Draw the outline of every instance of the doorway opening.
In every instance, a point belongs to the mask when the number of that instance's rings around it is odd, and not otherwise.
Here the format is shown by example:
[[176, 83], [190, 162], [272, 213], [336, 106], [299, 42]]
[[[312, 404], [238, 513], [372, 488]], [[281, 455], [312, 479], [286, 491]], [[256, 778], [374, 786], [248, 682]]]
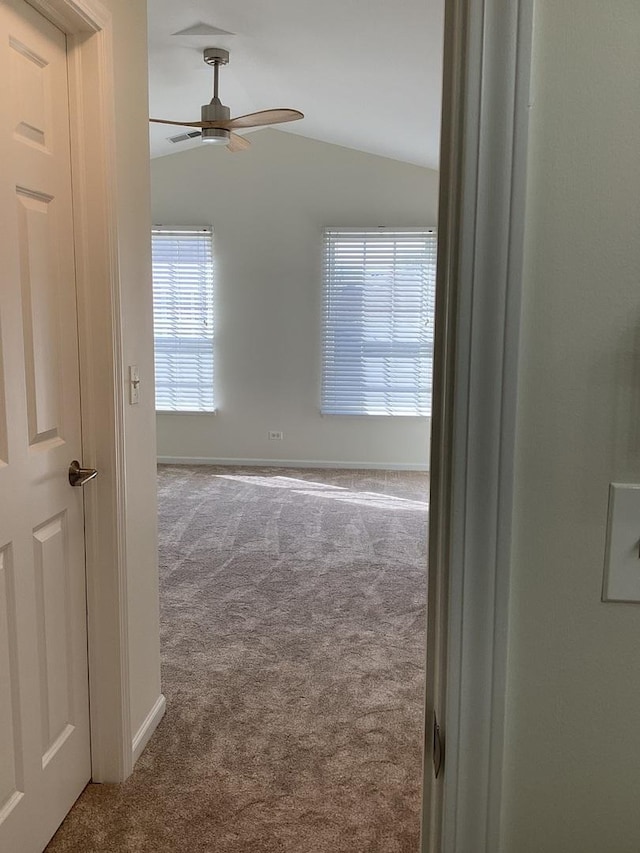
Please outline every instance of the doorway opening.
[[[159, 849], [175, 849], [176, 839], [213, 844], [217, 850], [280, 849], [418, 851], [420, 833], [426, 616], [426, 541], [428, 498], [429, 418], [425, 414], [321, 413], [323, 346], [323, 242], [325, 229], [379, 229], [379, 233], [434, 229], [437, 212], [437, 128], [416, 128], [417, 147], [408, 130], [395, 134], [399, 149], [372, 132], [367, 144], [352, 136], [337, 103], [329, 105], [340, 131], [270, 129], [248, 134], [251, 150], [234, 154], [189, 138], [170, 143], [166, 126], [152, 162], [153, 228], [166, 233], [213, 229], [215, 410], [159, 413], [161, 588], [166, 718], [138, 763], [124, 798], [115, 791], [90, 789], [50, 848], [72, 837], [73, 825], [119, 838], [122, 851], [135, 849], [136, 836]], [[382, 13], [365, 37], [373, 44], [394, 36], [399, 60], [389, 62], [393, 95], [407, 115], [428, 88], [435, 93], [431, 113], [440, 117], [442, 15], [413, 3], [417, 21], [391, 25], [393, 13]], [[150, 2], [152, 114], [189, 118], [184, 86], [166, 83], [167, 68], [197, 80], [193, 102], [196, 113], [209, 77], [201, 69], [201, 49], [225, 36], [170, 35], [166, 3]], [[231, 24], [228, 102], [242, 104], [243, 79], [230, 73], [243, 62], [261, 79], [237, 25]], [[374, 76], [357, 72], [358, 60], [348, 56], [349, 41], [366, 35], [346, 20], [339, 46], [351, 67], [351, 105], [365, 94]], [[335, 72], [331, 90], [317, 69], [305, 82], [320, 106], [322, 90], [338, 93], [348, 76]], [[432, 51], [414, 33], [423, 23], [435, 43]], [[272, 92], [278, 93], [276, 70], [261, 70]], [[310, 11], [300, 30], [314, 33], [318, 23]], [[370, 104], [361, 109], [360, 124], [378, 115]], [[425, 53], [438, 73], [434, 79], [419, 59]], [[159, 92], [176, 100], [163, 107], [153, 103]], [[291, 102], [312, 116], [315, 109], [294, 96]], [[405, 304], [397, 315], [415, 317], [415, 306]], [[392, 309], [373, 305], [372, 320]], [[157, 810], [174, 817], [170, 824], [158, 820]], [[160, 28], [167, 45], [152, 41]], [[154, 90], [154, 62], [162, 85]], [[125, 828], [135, 814], [135, 836]], [[388, 102], [380, 91], [375, 106]], [[261, 107], [262, 92], [251, 93]]]
[[[305, 120], [245, 134], [252, 148], [236, 154], [193, 138], [173, 142], [175, 128], [153, 126], [152, 215], [157, 234], [156, 283], [159, 303], [174, 286], [181, 260], [168, 260], [185, 229], [212, 229], [213, 291], [214, 411], [167, 411], [158, 413], [162, 611], [166, 695], [170, 714], [173, 692], [199, 685], [201, 749], [210, 749], [218, 803], [208, 825], [219, 845], [255, 846], [262, 837], [288, 851], [297, 844], [318, 849], [418, 850], [420, 833], [425, 652], [429, 420], [410, 395], [420, 368], [407, 352], [412, 343], [411, 321], [433, 322], [433, 291], [428, 319], [420, 315], [423, 290], [391, 301], [374, 268], [381, 238], [394, 234], [396, 288], [409, 290], [419, 276], [400, 260], [404, 239], [426, 246], [437, 222], [437, 127], [428, 127], [430, 106], [420, 107], [416, 128], [396, 134], [396, 148], [372, 129], [357, 136], [383, 103], [434, 92], [433, 115], [440, 119], [442, 16], [415, 2], [400, 21], [382, 9], [369, 17], [371, 44], [387, 38], [406, 52], [378, 88], [366, 38], [344, 10], [335, 8], [331, 71], [294, 58], [319, 36], [313, 12], [299, 19], [301, 45], [282, 44], [282, 61], [266, 62], [262, 83], [240, 33], [220, 42], [231, 54], [220, 85], [234, 115], [281, 103], [304, 111]], [[182, 52], [169, 40], [160, 15], [151, 21], [151, 115], [169, 117], [187, 112], [160, 84], [154, 91], [154, 68], [181, 67]], [[391, 372], [406, 396], [406, 409], [388, 416], [373, 393], [377, 370]], [[208, 72], [201, 67], [202, 36], [188, 36], [193, 63], [185, 77], [196, 112]], [[183, 362], [167, 357], [164, 339], [156, 349], [156, 377], [163, 391], [174, 384]], [[177, 663], [186, 629], [198, 649], [197, 663]], [[389, 319], [397, 335], [392, 356], [379, 353]], [[294, 62], [304, 80], [293, 86], [283, 67]], [[265, 44], [275, 47], [271, 25], [262, 19]], [[358, 322], [374, 330], [364, 342], [356, 335]], [[332, 273], [338, 280], [338, 308], [331, 300]], [[358, 119], [350, 124], [347, 112], [359, 100]], [[425, 52], [424, 31], [437, 47]], [[232, 21], [210, 23], [235, 32]]]

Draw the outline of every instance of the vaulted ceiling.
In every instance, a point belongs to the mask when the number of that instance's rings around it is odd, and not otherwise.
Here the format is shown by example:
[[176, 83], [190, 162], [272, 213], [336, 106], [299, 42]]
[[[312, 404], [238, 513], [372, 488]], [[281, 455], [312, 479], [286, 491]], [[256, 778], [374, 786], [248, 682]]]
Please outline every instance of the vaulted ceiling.
[[[303, 121], [277, 126], [280, 130], [436, 169], [438, 162], [444, 0], [181, 0], [149, 0], [150, 116], [180, 120], [200, 120], [200, 106], [211, 99], [212, 70], [203, 63], [202, 50], [208, 46], [223, 47], [230, 51], [230, 63], [220, 71], [220, 99], [231, 108], [232, 116], [269, 108], [292, 107], [306, 113]], [[203, 144], [197, 140], [176, 144], [166, 141], [182, 129], [165, 125], [150, 126], [152, 156], [159, 156]], [[196, 34], [177, 34], [195, 28]]]

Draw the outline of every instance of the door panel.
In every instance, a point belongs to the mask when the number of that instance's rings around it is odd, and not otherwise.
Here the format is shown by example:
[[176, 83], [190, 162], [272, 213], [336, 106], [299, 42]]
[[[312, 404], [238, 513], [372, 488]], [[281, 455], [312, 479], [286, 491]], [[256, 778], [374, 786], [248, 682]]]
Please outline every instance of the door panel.
[[51, 276], [51, 270], [55, 268], [49, 245], [57, 230], [51, 219], [55, 214], [51, 212], [52, 197], [17, 187], [18, 246], [20, 265], [26, 378], [27, 410], [29, 429], [29, 443], [31, 447], [59, 437], [61, 409], [56, 320], [58, 297], [55, 277]]
[[14, 128], [14, 134], [45, 149], [47, 148], [47, 128], [50, 123], [50, 114], [48, 108], [51, 102], [49, 62], [33, 51], [31, 47], [18, 39], [15, 34], [10, 34], [9, 39], [11, 72], [21, 95]]
[[4, 0], [0, 5], [0, 75], [5, 82], [0, 95], [0, 277], [0, 657], [0, 852], [40, 853], [89, 779], [90, 771], [83, 500], [81, 490], [70, 487], [67, 472], [70, 460], [82, 458], [68, 103], [65, 36], [22, 0]]
[[8, 544], [0, 552], [0, 694], [8, 700], [0, 702], [0, 754], [3, 759], [0, 763], [0, 819], [13, 808], [16, 799], [21, 797], [20, 790], [23, 786], [22, 747], [20, 732], [17, 655], [16, 618], [16, 607], [11, 554], [11, 548]]
[[40, 685], [40, 703], [42, 726], [42, 762], [45, 767], [73, 730], [73, 694], [71, 656], [72, 639], [69, 630], [71, 616], [68, 597], [70, 583], [65, 514], [59, 514], [34, 531], [35, 577], [37, 623], [38, 627], [38, 654]]

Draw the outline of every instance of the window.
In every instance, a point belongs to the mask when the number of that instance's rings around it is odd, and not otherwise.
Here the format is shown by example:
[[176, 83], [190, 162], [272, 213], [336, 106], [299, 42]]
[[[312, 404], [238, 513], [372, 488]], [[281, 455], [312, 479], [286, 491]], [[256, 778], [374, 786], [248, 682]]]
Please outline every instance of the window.
[[209, 412], [214, 411], [213, 318], [213, 286], [212, 231], [208, 226], [188, 229], [153, 229], [152, 236], [154, 331], [155, 355], [156, 409], [160, 411]]
[[435, 229], [390, 230], [380, 229], [325, 229], [324, 313], [322, 411], [326, 414], [359, 415], [431, 415], [432, 361], [435, 302], [435, 280], [437, 240]]

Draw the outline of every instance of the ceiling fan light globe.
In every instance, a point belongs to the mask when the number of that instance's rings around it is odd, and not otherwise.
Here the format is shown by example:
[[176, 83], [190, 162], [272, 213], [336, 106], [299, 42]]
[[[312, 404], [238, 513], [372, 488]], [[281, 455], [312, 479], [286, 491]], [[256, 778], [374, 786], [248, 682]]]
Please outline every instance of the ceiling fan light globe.
[[230, 139], [230, 131], [225, 129], [217, 128], [203, 128], [201, 139], [204, 142], [211, 144], [228, 144]]

